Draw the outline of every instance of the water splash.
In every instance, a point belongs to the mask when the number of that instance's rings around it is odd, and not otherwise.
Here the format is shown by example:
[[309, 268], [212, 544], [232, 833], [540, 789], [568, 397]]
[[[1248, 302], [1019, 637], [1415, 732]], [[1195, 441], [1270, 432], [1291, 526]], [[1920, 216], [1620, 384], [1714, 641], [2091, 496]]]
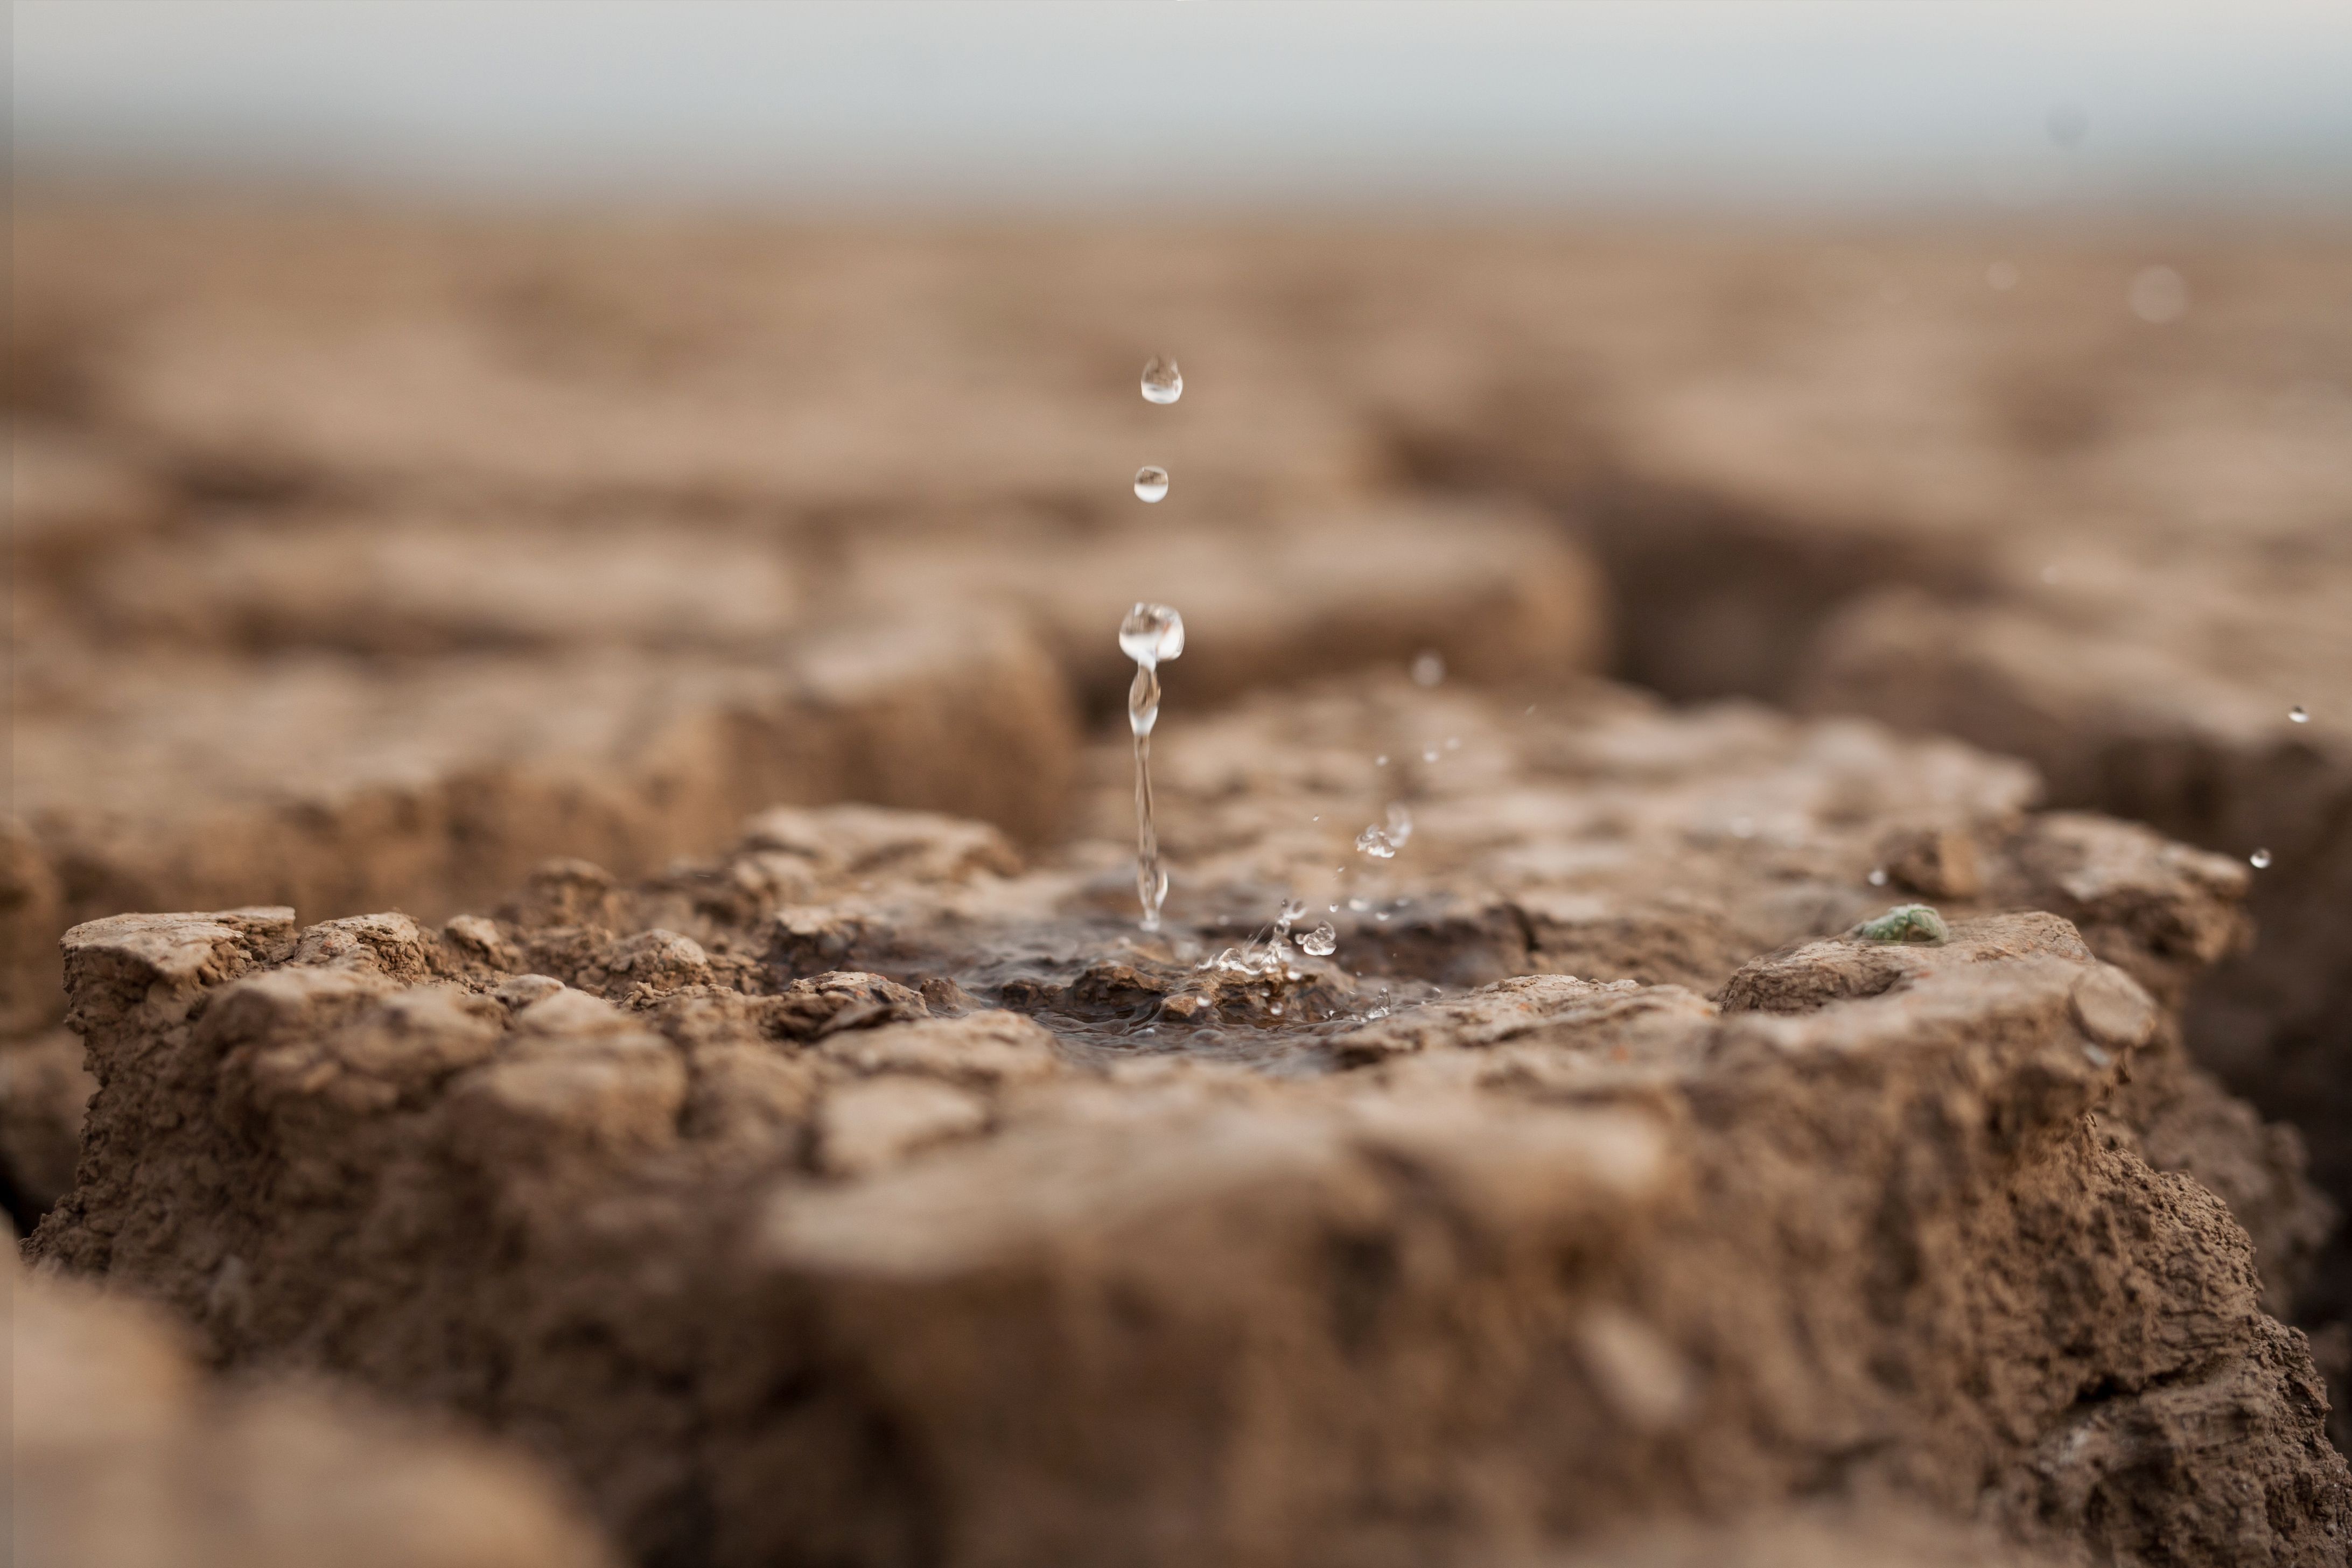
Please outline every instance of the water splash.
[[1160, 912], [1168, 892], [1169, 878], [1160, 861], [1150, 768], [1150, 744], [1160, 701], [1160, 688], [1157, 671], [1158, 663], [1181, 657], [1185, 643], [1181, 616], [1165, 605], [1137, 603], [1121, 624], [1118, 636], [1119, 648], [1139, 666], [1129, 691], [1129, 714], [1136, 763], [1137, 851], [1137, 886], [1142, 910], [1141, 929], [1149, 933], [1160, 930]]
[[1302, 951], [1313, 956], [1320, 957], [1328, 956], [1337, 949], [1337, 934], [1333, 926], [1327, 921], [1318, 923], [1315, 928], [1299, 938], [1298, 944]]
[[1410, 839], [1413, 831], [1413, 824], [1409, 811], [1402, 803], [1392, 802], [1386, 807], [1385, 823], [1366, 827], [1356, 838], [1355, 847], [1359, 852], [1378, 859], [1392, 858]]
[[1170, 489], [1170, 478], [1165, 468], [1148, 465], [1137, 470], [1134, 480], [1134, 492], [1139, 499], [1148, 503], [1155, 503], [1164, 499]]
[[1183, 379], [1177, 363], [1171, 358], [1155, 355], [1145, 364], [1141, 378], [1141, 394], [1146, 400], [1156, 405], [1171, 405], [1180, 399], [1183, 389]]

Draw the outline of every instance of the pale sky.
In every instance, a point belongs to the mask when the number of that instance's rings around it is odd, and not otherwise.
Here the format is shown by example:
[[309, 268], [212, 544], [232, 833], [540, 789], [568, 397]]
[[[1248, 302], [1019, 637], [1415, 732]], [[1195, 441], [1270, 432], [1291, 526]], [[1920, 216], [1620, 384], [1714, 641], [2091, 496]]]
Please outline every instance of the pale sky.
[[1693, 205], [1918, 206], [2195, 202], [2352, 209], [2352, 0], [2210, 0], [2206, 5], [1982, 3], [1316, 4], [1304, 0], [1066, 0], [1060, 4], [604, 3], [511, 0], [20, 0], [11, 7], [17, 168], [294, 177], [470, 195], [751, 199], [901, 208], [1551, 206], [1600, 200]]

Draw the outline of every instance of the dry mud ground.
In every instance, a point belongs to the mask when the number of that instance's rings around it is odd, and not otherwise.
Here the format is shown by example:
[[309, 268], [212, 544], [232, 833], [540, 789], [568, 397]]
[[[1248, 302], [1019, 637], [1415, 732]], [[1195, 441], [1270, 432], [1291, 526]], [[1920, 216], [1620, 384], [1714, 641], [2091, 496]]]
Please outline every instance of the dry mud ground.
[[[2340, 1563], [2347, 1484], [2319, 1377], [2352, 1363], [2352, 1263], [2334, 1226], [2352, 1163], [2352, 237], [2340, 233], [857, 232], [643, 217], [520, 221], [37, 192], [18, 204], [14, 287], [15, 791], [5, 842], [5, 1172], [37, 1266], [162, 1300], [215, 1366], [338, 1379], [501, 1433], [559, 1479], [491, 1478], [458, 1515], [525, 1521], [498, 1561], [583, 1561], [557, 1508], [584, 1509], [638, 1562], [1396, 1561]], [[1126, 679], [1108, 629], [1139, 595], [1187, 613], [1160, 734], [1176, 887], [1166, 943], [1133, 933], [1123, 742], [1098, 741]], [[260, 1431], [245, 1406], [163, 1370], [89, 1395], [160, 1431]], [[267, 1496], [202, 1517], [211, 1483], [134, 1494], [226, 1542], [278, 1527]], [[1885, 947], [1847, 934], [1901, 898], [1942, 910], [1948, 945]], [[1267, 957], [1273, 912], [1295, 895], [1337, 951]], [[2150, 265], [2187, 279], [2186, 313], [2152, 323], [2127, 300]], [[1133, 367], [1171, 349], [1188, 370], [1181, 405], [1143, 405]], [[1351, 847], [1394, 800], [1417, 826], [1391, 861]], [[27, 1286], [27, 1312], [100, 1314], [65, 1281]], [[1142, 461], [1176, 475], [1157, 508], [1125, 490]], [[60, 1472], [112, 1481], [68, 1432]], [[1425, 648], [1449, 669], [1433, 691], [1400, 674]]]

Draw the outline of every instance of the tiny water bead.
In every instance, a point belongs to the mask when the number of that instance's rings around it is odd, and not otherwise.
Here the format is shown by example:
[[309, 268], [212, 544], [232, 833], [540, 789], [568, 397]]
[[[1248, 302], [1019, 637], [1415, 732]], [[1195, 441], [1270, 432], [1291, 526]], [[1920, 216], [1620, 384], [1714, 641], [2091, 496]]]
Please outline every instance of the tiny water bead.
[[1318, 957], [1329, 956], [1336, 949], [1338, 938], [1335, 929], [1328, 922], [1321, 922], [1298, 939], [1299, 947], [1308, 954]]
[[2310, 715], [2307, 710], [2301, 704], [2289, 709], [2288, 717], [2291, 722], [2302, 724], [2309, 722]]
[[1443, 656], [1434, 650], [1424, 650], [1414, 658], [1411, 667], [1411, 677], [1416, 685], [1424, 688], [1433, 688], [1442, 683], [1445, 678], [1446, 668]]
[[1176, 361], [1171, 358], [1155, 355], [1145, 364], [1141, 378], [1141, 395], [1148, 402], [1163, 405], [1176, 403], [1183, 392], [1183, 379]]
[[2265, 847], [2258, 847], [2249, 856], [2249, 862], [2255, 869], [2263, 869], [2269, 868], [2273, 862], [2272, 851]]
[[1150, 742], [1156, 722], [1161, 694], [1157, 670], [1159, 663], [1180, 657], [1185, 645], [1181, 617], [1171, 606], [1138, 602], [1121, 623], [1118, 635], [1119, 648], [1139, 666], [1129, 692], [1129, 715], [1136, 764], [1137, 850], [1137, 888], [1142, 910], [1141, 930], [1157, 932], [1169, 885], [1168, 874], [1160, 863], [1150, 769]]
[[1168, 472], [1160, 467], [1147, 465], [1137, 471], [1134, 480], [1134, 492], [1139, 499], [1148, 503], [1155, 503], [1165, 498], [1171, 486]]
[[1877, 887], [1886, 886], [1890, 877], [1885, 868], [1876, 867], [1868, 873], [1866, 879], [1871, 886]]

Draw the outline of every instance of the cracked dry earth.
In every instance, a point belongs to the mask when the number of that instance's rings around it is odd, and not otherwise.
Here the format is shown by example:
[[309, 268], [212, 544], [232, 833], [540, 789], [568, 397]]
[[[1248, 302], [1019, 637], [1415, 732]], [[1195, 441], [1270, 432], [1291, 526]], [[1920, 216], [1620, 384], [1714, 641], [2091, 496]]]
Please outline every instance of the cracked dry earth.
[[[285, 908], [102, 918], [68, 933], [65, 982], [98, 1080], [77, 1184], [30, 1240], [37, 1273], [78, 1272], [166, 1302], [225, 1366], [326, 1371], [502, 1432], [563, 1474], [641, 1563], [2342, 1563], [2352, 1537], [2352, 1479], [2325, 1435], [2326, 1392], [2290, 1311], [2329, 1219], [2293, 1136], [2225, 1094], [2181, 1048], [2183, 990], [2245, 941], [2243, 867], [2105, 817], [2035, 810], [2032, 773], [1960, 745], [1730, 705], [1676, 713], [1599, 684], [1534, 700], [1354, 679], [1261, 697], [1161, 734], [1163, 840], [1180, 877], [1162, 938], [1135, 932], [1118, 753], [1091, 758], [1096, 838], [1027, 861], [991, 826], [868, 806], [766, 812], [730, 853], [629, 881], [577, 860], [543, 866], [504, 905], [429, 927], [391, 912], [299, 926]], [[1893, 903], [1925, 900], [1949, 923], [1948, 945], [1883, 945], [1848, 934]], [[1328, 959], [1268, 942], [1288, 897], [1336, 928]], [[1414, 824], [1402, 853], [1373, 863], [1349, 846], [1397, 802]]]

